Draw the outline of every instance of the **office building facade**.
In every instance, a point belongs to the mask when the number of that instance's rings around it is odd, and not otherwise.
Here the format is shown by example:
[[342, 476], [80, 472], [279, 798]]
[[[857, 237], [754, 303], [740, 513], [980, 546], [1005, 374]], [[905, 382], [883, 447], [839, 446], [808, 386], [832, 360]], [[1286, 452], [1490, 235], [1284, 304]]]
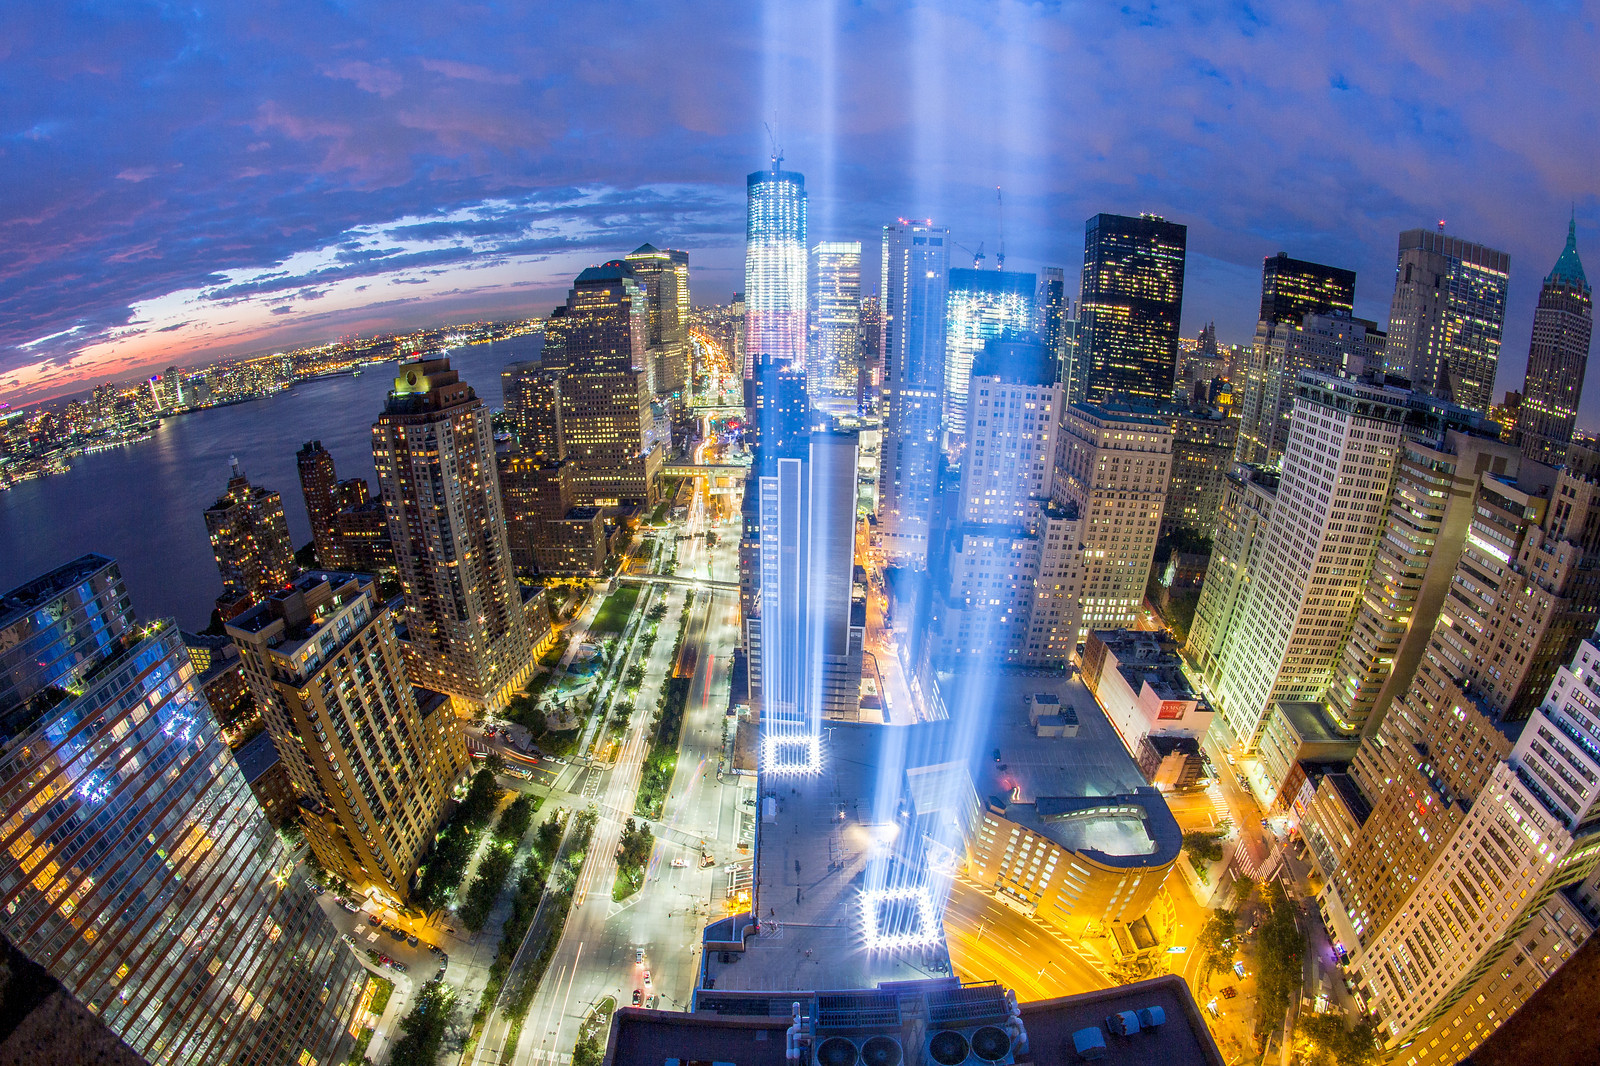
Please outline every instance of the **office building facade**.
[[1278, 474], [1245, 464], [1235, 464], [1225, 477], [1214, 535], [1212, 553], [1183, 654], [1204, 678], [1214, 677], [1219, 670], [1226, 637], [1232, 630], [1251, 583], [1257, 579], [1261, 558], [1267, 543], [1263, 532], [1271, 523], [1279, 482]]
[[1075, 646], [1093, 629], [1131, 628], [1140, 616], [1168, 489], [1173, 445], [1172, 425], [1152, 409], [1108, 404], [1068, 405], [1060, 432], [1054, 494], [1057, 505], [1081, 522], [1079, 576], [1058, 597], [1069, 603], [1076, 597], [1081, 614], [1066, 627]]
[[646, 346], [651, 365], [655, 396], [686, 402], [690, 374], [691, 348], [688, 329], [691, 304], [688, 254], [683, 251], [657, 248], [647, 243], [624, 257], [644, 291], [647, 310]]
[[950, 269], [947, 299], [943, 405], [944, 426], [953, 440], [965, 439], [969, 379], [973, 362], [988, 342], [1010, 333], [1027, 333], [1034, 329], [1037, 280], [1035, 274], [960, 268]]
[[1263, 264], [1261, 302], [1258, 321], [1278, 325], [1300, 325], [1307, 314], [1347, 316], [1352, 315], [1356, 275], [1353, 271], [1292, 258], [1281, 252], [1274, 256], [1265, 258]]
[[407, 900], [411, 881], [442, 822], [451, 788], [469, 764], [461, 727], [443, 695], [411, 686], [395, 632], [398, 620], [378, 597], [371, 577], [317, 571], [300, 575], [293, 584], [228, 623], [227, 631], [240, 653], [244, 672], [299, 799], [307, 841], [323, 867], [341, 875], [359, 891], [374, 890], [391, 906]]
[[1502, 339], [1509, 267], [1509, 254], [1435, 231], [1416, 229], [1400, 234], [1395, 288], [1391, 305], [1385, 363], [1389, 372], [1409, 379], [1411, 388], [1485, 414], [1489, 409]]
[[1381, 368], [1387, 339], [1372, 322], [1339, 314], [1309, 312], [1298, 322], [1280, 324], [1261, 319], [1243, 371], [1237, 404], [1240, 425], [1235, 457], [1238, 461], [1261, 465], [1278, 465], [1286, 447], [1299, 374], [1308, 371], [1356, 377]]
[[810, 251], [811, 272], [809, 318], [809, 350], [805, 369], [808, 395], [814, 405], [836, 414], [855, 414], [862, 370], [859, 342], [861, 307], [861, 242], [819, 242]]
[[313, 544], [317, 560], [322, 566], [332, 566], [336, 552], [335, 541], [334, 516], [340, 508], [338, 497], [338, 478], [334, 459], [318, 440], [306, 442], [296, 454], [297, 469], [313, 538]]
[[864, 625], [853, 620], [851, 606], [854, 554], [857, 441], [853, 434], [814, 433], [803, 457], [779, 457], [773, 473], [759, 478], [759, 562], [760, 616], [752, 620], [751, 654], [760, 653], [761, 746], [759, 767], [763, 773], [815, 772], [820, 767], [822, 722], [826, 718], [853, 717], [859, 702]]
[[647, 300], [629, 264], [615, 260], [579, 273], [564, 305], [548, 318], [544, 366], [558, 374], [560, 456], [572, 464], [570, 478], [576, 504], [603, 507], [629, 503], [651, 506], [657, 501], [659, 471], [664, 450], [657, 441], [651, 398]]
[[5, 828], [0, 870], [4, 935], [145, 1060], [154, 1064], [262, 1064], [342, 1062], [351, 1048], [347, 1030], [365, 974], [303, 882], [220, 734], [173, 622], [138, 625], [115, 562], [91, 554], [0, 596], [0, 813]]
[[1593, 297], [1576, 248], [1575, 221], [1570, 222], [1566, 245], [1551, 272], [1545, 277], [1535, 313], [1525, 381], [1515, 426], [1525, 455], [1548, 466], [1564, 464], [1581, 397], [1593, 329]]
[[374, 460], [406, 607], [408, 674], [415, 683], [457, 698], [470, 707], [498, 706], [532, 669], [531, 648], [508, 542], [489, 411], [443, 356], [402, 363], [383, 413], [373, 427]]
[[1101, 213], [1087, 220], [1078, 327], [1078, 352], [1074, 376], [1083, 375], [1083, 399], [1090, 403], [1157, 403], [1169, 399], [1176, 375], [1177, 345], [1181, 321], [1187, 228], [1150, 214], [1132, 217]]
[[1327, 375], [1307, 374], [1300, 378], [1282, 474], [1264, 539], [1238, 614], [1217, 642], [1219, 663], [1208, 679], [1230, 740], [1243, 751], [1253, 749], [1272, 702], [1319, 700], [1326, 690], [1388, 510], [1390, 482], [1406, 416], [1408, 394], [1402, 390]]
[[780, 159], [774, 159], [772, 168], [747, 175], [747, 217], [744, 304], [745, 346], [744, 376], [750, 377], [755, 356], [768, 356], [787, 361], [797, 369], [806, 366], [807, 249], [807, 198], [803, 174], [779, 169]]
[[902, 220], [884, 228], [881, 273], [883, 385], [882, 400], [883, 432], [878, 486], [880, 539], [887, 557], [914, 566], [926, 564], [934, 499], [938, 490], [946, 340], [946, 314], [950, 243], [948, 228]]
[[1232, 467], [1239, 426], [1238, 421], [1218, 409], [1201, 407], [1181, 410], [1170, 417], [1173, 433], [1171, 475], [1159, 533], [1162, 538], [1180, 528], [1205, 538], [1213, 537], [1219, 516], [1224, 480]]
[[[562, 434], [560, 372], [542, 362], [513, 362], [501, 371], [503, 408], [519, 452], [549, 461], [560, 461], [566, 458], [566, 447]], [[551, 360], [565, 359], [564, 349], [558, 354], [552, 347]]]

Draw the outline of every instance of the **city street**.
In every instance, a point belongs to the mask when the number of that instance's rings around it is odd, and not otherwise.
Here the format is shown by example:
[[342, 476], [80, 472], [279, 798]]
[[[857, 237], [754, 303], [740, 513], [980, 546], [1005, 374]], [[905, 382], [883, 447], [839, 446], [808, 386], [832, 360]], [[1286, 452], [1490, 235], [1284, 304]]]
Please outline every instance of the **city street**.
[[[738, 857], [741, 787], [736, 775], [720, 772], [730, 663], [737, 636], [738, 600], [733, 589], [662, 588], [670, 609], [646, 664], [645, 680], [636, 701], [638, 709], [613, 768], [591, 772], [585, 793], [597, 797], [601, 815], [563, 936], [528, 1013], [512, 1062], [568, 1062], [581, 1020], [595, 1003], [608, 995], [627, 1006], [636, 989], [665, 1008], [685, 1009], [694, 986], [700, 930], [720, 904], [729, 874], [723, 867]], [[611, 900], [616, 848], [623, 822], [631, 815], [647, 745], [648, 713], [673, 665], [671, 654], [678, 616], [689, 612], [685, 646], [697, 648], [675, 775], [668, 791], [662, 821], [650, 824], [657, 838], [642, 890], [619, 904]], [[677, 575], [737, 582], [738, 520], [711, 524], [699, 492], [678, 538]], [[709, 527], [719, 534], [716, 545], [709, 547], [703, 535]], [[714, 865], [701, 867], [702, 841]]]

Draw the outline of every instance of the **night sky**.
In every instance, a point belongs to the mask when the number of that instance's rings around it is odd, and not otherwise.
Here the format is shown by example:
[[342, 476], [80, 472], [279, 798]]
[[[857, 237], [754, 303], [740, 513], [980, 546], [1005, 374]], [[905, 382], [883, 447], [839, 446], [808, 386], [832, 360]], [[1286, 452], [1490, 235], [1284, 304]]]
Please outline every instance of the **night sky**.
[[[1248, 341], [1255, 321], [1261, 257], [1280, 251], [1358, 270], [1357, 314], [1386, 321], [1399, 230], [1447, 220], [1448, 232], [1511, 252], [1510, 308], [1497, 390], [1520, 386], [1537, 286], [1558, 255], [1572, 208], [1590, 277], [1600, 279], [1600, 3], [1151, 4], [951, 3], [293, 3], [171, 4], [18, 0], [0, 6], [0, 400], [27, 401], [147, 368], [397, 327], [548, 312], [578, 269], [649, 242], [690, 250], [696, 303], [721, 302], [742, 286], [743, 174], [765, 164], [773, 123], [788, 167], [807, 174], [813, 238], [876, 241], [880, 225], [902, 215], [951, 224], [958, 243], [994, 254], [1001, 232], [994, 188], [1004, 187], [1007, 268], [1065, 267], [1075, 292], [1086, 218], [1098, 211], [1159, 213], [1190, 226], [1184, 335], [1214, 318], [1222, 340]], [[1600, 387], [1590, 377], [1581, 425], [1600, 428]]]

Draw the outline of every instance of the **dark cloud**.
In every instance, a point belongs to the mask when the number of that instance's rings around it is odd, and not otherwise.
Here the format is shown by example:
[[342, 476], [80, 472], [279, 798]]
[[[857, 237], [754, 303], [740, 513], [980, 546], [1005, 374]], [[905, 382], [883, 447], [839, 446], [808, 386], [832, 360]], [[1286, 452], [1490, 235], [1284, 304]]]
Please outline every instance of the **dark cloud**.
[[[0, 377], [137, 328], [135, 306], [197, 289], [218, 309], [270, 300], [274, 317], [307, 325], [357, 313], [300, 311], [344, 279], [422, 281], [425, 271], [462, 271], [462, 290], [437, 306], [510, 307], [559, 296], [570, 257], [617, 255], [646, 240], [690, 248], [700, 294], [722, 300], [738, 283], [744, 173], [762, 163], [773, 113], [788, 165], [807, 173], [814, 235], [874, 242], [879, 225], [900, 215], [940, 217], [970, 246], [1000, 238], [994, 187], [1004, 187], [1008, 266], [1079, 265], [1084, 218], [1098, 211], [1157, 211], [1191, 226], [1185, 330], [1215, 318], [1225, 338], [1245, 340], [1252, 325], [1260, 257], [1281, 250], [1358, 269], [1358, 313], [1386, 319], [1397, 231], [1447, 218], [1451, 231], [1510, 251], [1514, 272], [1501, 385], [1518, 384], [1538, 281], [1558, 253], [1568, 206], [1577, 204], [1582, 248], [1600, 269], [1598, 5], [1453, 3], [1071, 5], [975, 2], [801, 5], [744, 3], [466, 6], [417, 3], [123, 4], [86, 8], [24, 0], [0, 12]], [[469, 269], [526, 260], [527, 283], [477, 289]], [[404, 326], [433, 313], [424, 299], [380, 306]]]

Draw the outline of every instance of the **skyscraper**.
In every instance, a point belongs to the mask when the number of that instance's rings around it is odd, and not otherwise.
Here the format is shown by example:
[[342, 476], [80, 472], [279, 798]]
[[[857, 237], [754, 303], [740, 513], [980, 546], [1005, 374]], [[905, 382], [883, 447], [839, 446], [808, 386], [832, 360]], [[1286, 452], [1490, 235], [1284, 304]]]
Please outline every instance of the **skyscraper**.
[[803, 174], [779, 169], [782, 157], [775, 157], [771, 169], [748, 174], [747, 241], [745, 268], [745, 377], [751, 376], [754, 357], [764, 355], [788, 361], [797, 369], [805, 366], [806, 334], [807, 200]]
[[1, 921], [6, 937], [151, 1064], [261, 1064], [344, 1061], [351, 1044], [345, 1032], [365, 975], [301, 879], [222, 738], [173, 622], [138, 625], [115, 562], [88, 554], [0, 597], [0, 805], [5, 847], [0, 852]]
[[336, 565], [334, 517], [340, 508], [337, 495], [337, 476], [335, 463], [331, 454], [324, 448], [319, 440], [307, 441], [296, 454], [298, 474], [312, 532], [314, 548], [318, 562], [324, 566]]
[[1232, 467], [1238, 429], [1238, 419], [1226, 417], [1222, 411], [1208, 408], [1195, 408], [1172, 415], [1173, 451], [1170, 479], [1160, 530], [1161, 537], [1181, 527], [1206, 538], [1212, 537], [1216, 528], [1225, 477]]
[[876, 410], [876, 403], [881, 394], [884, 381], [882, 352], [883, 334], [883, 318], [881, 301], [876, 295], [864, 297], [861, 303], [859, 322], [858, 348], [860, 365], [860, 376], [858, 382], [858, 406], [864, 410]]
[[1090, 403], [1117, 402], [1148, 403], [1168, 400], [1176, 376], [1177, 344], [1181, 318], [1186, 250], [1186, 227], [1151, 214], [1132, 217], [1101, 213], [1087, 220], [1080, 300], [1077, 362], [1082, 364], [1083, 396]]
[[943, 596], [941, 650], [944, 655], [978, 655], [995, 662], [1031, 662], [1026, 644], [1041, 559], [1043, 514], [1051, 505], [1062, 403], [1054, 355], [1032, 334], [1012, 334], [988, 342], [973, 364], [969, 400], [969, 448], [962, 470], [959, 508], [950, 536], [949, 585]]
[[1276, 505], [1279, 475], [1248, 464], [1235, 463], [1225, 477], [1213, 540], [1213, 549], [1183, 654], [1204, 677], [1215, 677], [1220, 670], [1222, 658], [1251, 584], [1260, 578], [1260, 567], [1268, 543], [1263, 533], [1270, 525]]
[[1265, 258], [1263, 265], [1261, 304], [1258, 320], [1276, 325], [1299, 325], [1307, 314], [1348, 316], [1352, 313], [1356, 275], [1354, 271], [1291, 258], [1283, 251], [1274, 256]]
[[1519, 469], [1514, 447], [1500, 442], [1492, 423], [1442, 423], [1435, 418], [1431, 432], [1409, 432], [1400, 447], [1386, 524], [1346, 643], [1326, 698], [1333, 723], [1352, 736], [1383, 715], [1394, 698], [1409, 686], [1446, 596], [1469, 530], [1478, 478], [1484, 472], [1513, 477]]
[[624, 501], [654, 505], [663, 449], [657, 445], [647, 368], [650, 362], [647, 350], [648, 316], [645, 294], [628, 263], [613, 261], [583, 270], [575, 280], [564, 306], [548, 317], [544, 367], [559, 375], [559, 437], [565, 458], [572, 463], [572, 486], [575, 503], [588, 506], [614, 506]]
[[1407, 412], [1407, 394], [1401, 390], [1309, 372], [1299, 380], [1289, 443], [1283, 457], [1282, 477], [1259, 558], [1232, 626], [1218, 641], [1220, 664], [1208, 678], [1224, 724], [1239, 747], [1253, 750], [1271, 702], [1316, 700], [1326, 690], [1388, 509], [1387, 491]]
[[879, 516], [884, 552], [892, 559], [918, 565], [926, 562], [933, 502], [937, 489], [945, 359], [949, 232], [946, 228], [903, 220], [884, 228], [880, 292], [883, 327], [882, 355], [884, 363], [883, 414], [884, 423], [879, 474]]
[[1405, 904], [1358, 955], [1358, 968], [1393, 1047], [1447, 1014], [1478, 978], [1522, 947], [1519, 941], [1559, 888], [1575, 886], [1593, 873], [1600, 856], [1600, 820], [1594, 817], [1600, 794], [1591, 784], [1600, 774], [1600, 757], [1592, 737], [1600, 732], [1600, 720], [1588, 681], [1600, 660], [1600, 638], [1591, 636], [1556, 674], [1544, 698], [1509, 753], [1484, 761], [1487, 781], [1455, 806], [1458, 825], [1440, 836], [1437, 854], [1423, 875], [1405, 886]]
[[810, 346], [806, 366], [807, 391], [814, 405], [836, 415], [856, 413], [861, 371], [859, 336], [861, 309], [861, 242], [820, 242], [811, 249], [811, 295], [809, 313]]
[[1400, 234], [1395, 290], [1391, 306], [1386, 361], [1388, 371], [1410, 379], [1411, 388], [1487, 414], [1490, 405], [1504, 323], [1509, 257], [1506, 253], [1430, 230], [1415, 229]]
[[691, 305], [688, 254], [682, 251], [656, 248], [647, 243], [624, 257], [645, 292], [648, 321], [646, 336], [647, 352], [653, 363], [654, 388], [657, 395], [687, 400], [690, 353], [688, 322]]
[[773, 473], [759, 478], [759, 551], [761, 611], [751, 644], [760, 649], [761, 767], [765, 773], [815, 772], [820, 765], [821, 722], [826, 718], [855, 718], [859, 705], [864, 617], [858, 622], [852, 616], [857, 440], [854, 434], [822, 432], [812, 434], [804, 457], [780, 457]]
[[228, 623], [227, 632], [240, 652], [244, 673], [300, 802], [307, 839], [320, 863], [362, 891], [372, 887], [390, 904], [404, 903], [417, 865], [435, 838], [453, 785], [469, 761], [459, 725], [446, 696], [411, 686], [395, 631], [398, 620], [378, 597], [371, 577], [313, 571]]
[[1245, 368], [1238, 405], [1240, 425], [1235, 456], [1241, 462], [1272, 465], [1279, 463], [1288, 440], [1291, 414], [1300, 374], [1307, 371], [1358, 376], [1381, 367], [1386, 339], [1373, 322], [1338, 313], [1309, 312], [1297, 323], [1276, 323], [1260, 320]]
[[1111, 404], [1068, 405], [1058, 439], [1057, 469], [1053, 494], [1058, 504], [1081, 522], [1081, 556], [1073, 562], [1081, 576], [1059, 592], [1076, 618], [1062, 613], [1062, 636], [1075, 646], [1093, 629], [1131, 628], [1138, 619], [1144, 599], [1169, 482], [1173, 437], [1170, 423], [1150, 408]]
[[1544, 280], [1534, 318], [1523, 396], [1516, 418], [1524, 455], [1548, 465], [1559, 465], [1564, 462], [1582, 392], [1593, 328], [1593, 297], [1576, 249], [1575, 219], [1570, 222], [1566, 245], [1549, 275]]
[[517, 362], [507, 366], [501, 372], [504, 409], [519, 451], [551, 461], [565, 459], [566, 449], [560, 425], [561, 401], [559, 371], [541, 362]]
[[498, 705], [531, 668], [531, 646], [508, 542], [488, 409], [441, 355], [402, 363], [384, 411], [373, 427], [374, 460], [406, 606], [408, 674], [416, 684], [456, 697], [474, 707]]
[[1032, 332], [1035, 316], [1036, 278], [1035, 274], [957, 268], [950, 270], [947, 300], [943, 406], [945, 427], [955, 439], [965, 436], [969, 379], [974, 359], [988, 341], [999, 338], [1008, 330], [1020, 333]]
[[251, 484], [235, 459], [226, 491], [205, 511], [204, 520], [225, 591], [216, 604], [225, 618], [261, 600], [267, 593], [286, 584], [295, 569], [293, 549], [279, 492]]
[[1349, 773], [1370, 811], [1338, 858], [1330, 881], [1329, 912], [1345, 944], [1368, 946], [1396, 915], [1489, 785], [1497, 763], [1510, 755], [1518, 734], [1552, 679], [1600, 614], [1600, 484], [1524, 461], [1516, 477], [1485, 472], [1479, 475], [1465, 541], [1442, 606], [1411, 682], [1386, 714], [1372, 719]]

